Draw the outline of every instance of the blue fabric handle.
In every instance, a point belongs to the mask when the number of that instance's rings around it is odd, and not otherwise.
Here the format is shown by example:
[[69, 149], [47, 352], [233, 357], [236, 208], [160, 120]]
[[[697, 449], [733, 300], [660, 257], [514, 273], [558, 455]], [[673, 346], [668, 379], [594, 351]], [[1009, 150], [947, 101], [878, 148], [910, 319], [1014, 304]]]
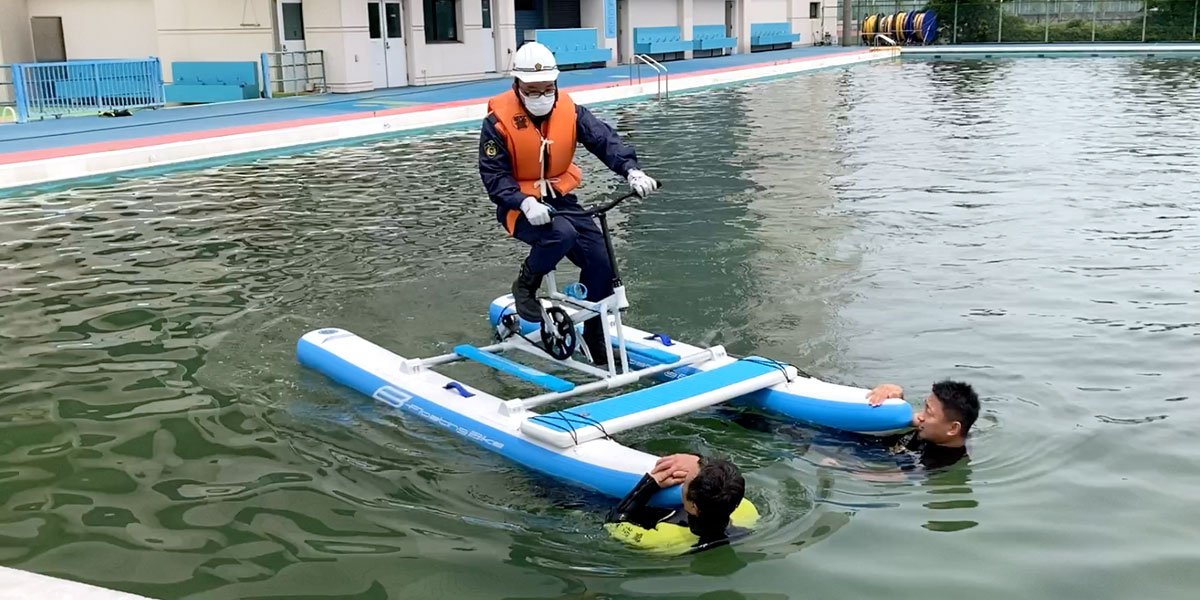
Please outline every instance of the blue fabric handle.
[[445, 385], [443, 389], [453, 389], [457, 391], [461, 396], [469, 398], [474, 396], [475, 394], [466, 390], [466, 388], [457, 382], [451, 381]]
[[655, 339], [660, 343], [665, 346], [672, 346], [674, 343], [668, 335], [661, 333], [654, 333], [644, 339], [650, 340]]

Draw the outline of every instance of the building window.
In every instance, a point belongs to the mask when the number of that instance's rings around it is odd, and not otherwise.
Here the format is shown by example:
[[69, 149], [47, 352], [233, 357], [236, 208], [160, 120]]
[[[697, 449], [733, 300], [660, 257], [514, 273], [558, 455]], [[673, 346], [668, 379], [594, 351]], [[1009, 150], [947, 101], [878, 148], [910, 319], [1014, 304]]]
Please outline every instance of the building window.
[[400, 2], [386, 2], [385, 7], [386, 33], [388, 38], [398, 38], [402, 37], [402, 21], [400, 11]]
[[369, 2], [367, 6], [368, 14], [369, 38], [373, 40], [382, 38], [382, 33], [379, 10], [379, 4], [376, 2]]
[[457, 28], [457, 14], [456, 0], [423, 0], [425, 31], [426, 42], [449, 42], [458, 41]]
[[289, 2], [282, 5], [282, 12], [284, 35], [284, 41], [297, 41], [304, 40], [304, 30], [302, 6], [300, 2]]
[[482, 29], [492, 29], [491, 10], [491, 5], [490, 0], [481, 0], [482, 14]]
[[820, 18], [820, 2], [810, 2], [809, 7], [809, 19], [816, 19]]

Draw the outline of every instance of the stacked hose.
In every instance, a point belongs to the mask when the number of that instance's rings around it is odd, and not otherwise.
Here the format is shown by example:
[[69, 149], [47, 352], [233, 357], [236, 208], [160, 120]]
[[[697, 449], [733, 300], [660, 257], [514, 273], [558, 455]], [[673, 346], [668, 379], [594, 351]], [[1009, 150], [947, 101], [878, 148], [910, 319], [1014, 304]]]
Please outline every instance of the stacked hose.
[[872, 14], [863, 19], [860, 30], [863, 41], [866, 45], [891, 45], [879, 35], [888, 37], [897, 44], [927, 45], [933, 42], [937, 35], [937, 18], [934, 10], [908, 12], [903, 11], [892, 14]]

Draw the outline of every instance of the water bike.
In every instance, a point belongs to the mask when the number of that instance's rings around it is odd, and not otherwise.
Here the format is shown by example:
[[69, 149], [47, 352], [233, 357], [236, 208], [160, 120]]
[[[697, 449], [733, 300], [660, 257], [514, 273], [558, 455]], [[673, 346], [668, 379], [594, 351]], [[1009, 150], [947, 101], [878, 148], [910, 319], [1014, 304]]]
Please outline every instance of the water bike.
[[[351, 332], [331, 327], [307, 332], [296, 345], [299, 362], [384, 404], [434, 424], [546, 475], [618, 498], [623, 497], [654, 464], [658, 457], [624, 446], [612, 438], [623, 431], [660, 422], [735, 399], [794, 421], [880, 436], [910, 427], [912, 408], [901, 399], [890, 399], [877, 408], [868, 406], [865, 389], [824, 382], [769, 357], [730, 357], [722, 346], [699, 347], [676, 340], [663, 333], [637, 329], [622, 322], [629, 307], [613, 250], [606, 213], [634, 195], [629, 194], [587, 210], [555, 212], [598, 218], [614, 274], [613, 295], [596, 302], [584, 300], [586, 293], [577, 282], [559, 291], [552, 271], [543, 278], [543, 322], [531, 323], [517, 316], [511, 294], [494, 299], [488, 310], [495, 343], [481, 347], [460, 343], [451, 353], [425, 358], [404, 358]], [[460, 361], [475, 361], [546, 391], [522, 398], [502, 398], [436, 371], [436, 367]], [[584, 321], [599, 318], [607, 340], [605, 369], [596, 366], [579, 340]], [[516, 361], [505, 354], [523, 354], [568, 369], [591, 381], [581, 384]], [[653, 503], [671, 507], [680, 503], [678, 491], [663, 490]], [[606, 398], [585, 398], [647, 381], [654, 384]], [[550, 403], [561, 407], [555, 411], [535, 412]]]

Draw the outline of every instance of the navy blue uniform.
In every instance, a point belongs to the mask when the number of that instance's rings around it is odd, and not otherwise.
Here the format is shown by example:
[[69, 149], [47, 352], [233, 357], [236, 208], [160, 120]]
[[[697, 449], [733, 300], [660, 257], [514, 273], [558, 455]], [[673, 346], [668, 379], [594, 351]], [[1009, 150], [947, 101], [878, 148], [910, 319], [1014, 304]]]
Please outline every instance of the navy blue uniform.
[[[516, 221], [513, 236], [532, 246], [527, 263], [534, 273], [543, 274], [551, 272], [564, 256], [581, 269], [581, 282], [588, 288], [587, 301], [598, 301], [612, 294], [612, 271], [601, 231], [593, 218], [578, 216], [553, 216], [551, 223], [543, 226], [532, 226], [522, 213]], [[479, 171], [490, 198], [497, 206], [497, 219], [503, 224], [509, 210], [518, 210], [526, 197], [513, 176], [512, 164], [506, 142], [497, 129], [494, 115], [490, 115], [483, 121], [479, 150]], [[639, 169], [634, 149], [624, 143], [613, 129], [581, 105], [576, 105], [576, 139], [613, 171], [625, 178], [631, 169]], [[567, 194], [559, 197], [543, 198], [544, 202], [555, 209], [581, 210], [575, 194]], [[531, 118], [536, 126], [541, 126], [541, 118]]]

